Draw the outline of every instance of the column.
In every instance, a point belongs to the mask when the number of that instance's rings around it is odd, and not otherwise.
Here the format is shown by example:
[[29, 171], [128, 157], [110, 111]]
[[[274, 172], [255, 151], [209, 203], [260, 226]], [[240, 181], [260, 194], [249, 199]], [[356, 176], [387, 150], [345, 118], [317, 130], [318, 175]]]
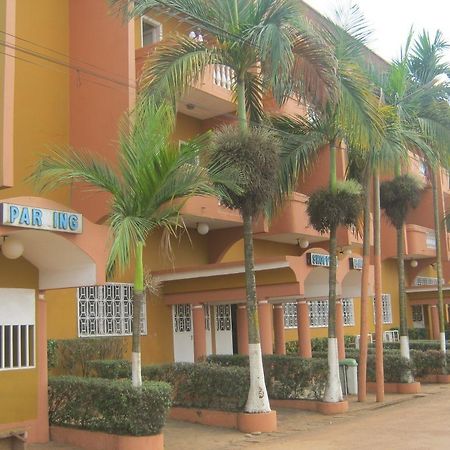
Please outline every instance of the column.
[[297, 319], [298, 341], [298, 351], [300, 356], [304, 358], [312, 358], [311, 341], [310, 321], [309, 312], [309, 308], [308, 304], [306, 300], [299, 300], [297, 303]]
[[242, 355], [248, 355], [248, 324], [247, 309], [245, 304], [239, 304], [237, 310], [237, 329], [238, 349], [238, 353]]
[[338, 354], [339, 360], [345, 359], [345, 349], [344, 330], [344, 326], [343, 309], [342, 300], [337, 298], [336, 303], [336, 334], [338, 346]]
[[36, 441], [39, 443], [47, 443], [49, 439], [48, 406], [48, 378], [47, 345], [47, 306], [45, 298], [45, 291], [39, 290], [36, 311], [36, 323], [37, 327], [36, 331], [37, 347], [38, 390], [37, 399], [37, 426]]
[[275, 335], [275, 354], [283, 355], [286, 354], [285, 339], [284, 314], [283, 304], [278, 304], [273, 306], [274, 333]]
[[259, 326], [261, 345], [262, 354], [273, 354], [273, 340], [272, 317], [272, 306], [267, 300], [263, 300], [258, 303]]
[[430, 308], [432, 328], [430, 335], [431, 334], [432, 339], [437, 340], [441, 339], [440, 338], [439, 321], [439, 315], [437, 305], [431, 305]]
[[194, 345], [194, 360], [197, 361], [204, 359], [206, 356], [206, 340], [205, 317], [203, 305], [197, 304], [192, 306], [193, 316]]

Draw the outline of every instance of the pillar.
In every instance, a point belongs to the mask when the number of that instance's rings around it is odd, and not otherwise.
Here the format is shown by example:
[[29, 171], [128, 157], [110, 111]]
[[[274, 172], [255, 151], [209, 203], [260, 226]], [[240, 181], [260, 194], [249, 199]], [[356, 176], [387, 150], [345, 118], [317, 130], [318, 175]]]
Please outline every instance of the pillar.
[[301, 300], [297, 302], [297, 320], [298, 342], [298, 352], [301, 357], [308, 358], [312, 358], [311, 340], [310, 321], [309, 312], [309, 308], [308, 304], [306, 300]]
[[432, 328], [431, 333], [430, 333], [433, 340], [439, 340], [440, 338], [439, 319], [439, 315], [437, 305], [432, 305], [430, 306], [431, 312], [431, 318]]
[[344, 326], [343, 307], [341, 299], [336, 299], [336, 334], [338, 346], [338, 354], [339, 360], [345, 359], [345, 347], [344, 330]]
[[237, 310], [237, 329], [238, 349], [238, 353], [242, 355], [248, 355], [249, 351], [248, 350], [248, 324], [247, 309], [245, 304], [239, 304]]
[[206, 356], [206, 338], [205, 319], [205, 315], [203, 305], [197, 304], [192, 306], [193, 314], [193, 320], [194, 342], [194, 360], [197, 361], [204, 359]]
[[258, 303], [259, 326], [261, 345], [262, 354], [273, 354], [273, 340], [272, 317], [272, 306], [267, 300], [263, 300]]
[[37, 430], [35, 438], [35, 442], [40, 443], [47, 443], [49, 440], [48, 403], [48, 373], [47, 350], [47, 306], [45, 298], [45, 291], [39, 291], [36, 310], [37, 327], [36, 331], [37, 345], [37, 357], [38, 379], [37, 412]]
[[284, 311], [283, 304], [278, 304], [273, 306], [274, 333], [275, 335], [275, 354], [283, 355], [286, 354], [285, 338], [284, 315]]

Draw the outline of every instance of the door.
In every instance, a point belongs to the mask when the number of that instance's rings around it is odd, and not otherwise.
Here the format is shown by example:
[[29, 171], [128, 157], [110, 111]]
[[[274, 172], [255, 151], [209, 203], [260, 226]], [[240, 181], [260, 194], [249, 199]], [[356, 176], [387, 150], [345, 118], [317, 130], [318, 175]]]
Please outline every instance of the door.
[[230, 303], [225, 305], [215, 305], [215, 326], [216, 348], [216, 354], [233, 354], [233, 332], [231, 307]]
[[424, 315], [423, 305], [413, 305], [412, 308], [413, 328], [425, 328], [425, 324]]
[[174, 359], [175, 362], [194, 362], [193, 326], [192, 319], [192, 309], [190, 304], [172, 305], [173, 327]]
[[204, 305], [205, 311], [205, 320], [206, 342], [206, 354], [211, 356], [212, 352], [212, 347], [211, 326], [211, 307], [208, 303]]

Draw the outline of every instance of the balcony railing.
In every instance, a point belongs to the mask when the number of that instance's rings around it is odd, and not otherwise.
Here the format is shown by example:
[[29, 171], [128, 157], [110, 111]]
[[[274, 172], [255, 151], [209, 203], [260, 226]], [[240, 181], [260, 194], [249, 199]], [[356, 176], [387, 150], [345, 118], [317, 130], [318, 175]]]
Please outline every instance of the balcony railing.
[[427, 232], [426, 235], [426, 245], [428, 249], [436, 249], [436, 236], [434, 231], [430, 232]]
[[[429, 277], [417, 276], [414, 282], [415, 287], [416, 286], [436, 286], [438, 283], [438, 278], [436, 277]], [[442, 278], [442, 282], [444, 283], [444, 281]]]
[[217, 86], [224, 88], [231, 91], [231, 88], [234, 76], [234, 71], [228, 66], [220, 64], [215, 64], [213, 71], [213, 83]]

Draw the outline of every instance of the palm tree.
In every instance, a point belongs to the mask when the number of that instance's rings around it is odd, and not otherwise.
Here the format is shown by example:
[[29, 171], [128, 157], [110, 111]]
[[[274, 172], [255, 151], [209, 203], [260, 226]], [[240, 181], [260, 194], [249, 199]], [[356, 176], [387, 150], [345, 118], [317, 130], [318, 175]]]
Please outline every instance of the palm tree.
[[419, 124], [422, 130], [429, 140], [431, 147], [437, 152], [431, 157], [426, 151], [423, 155], [427, 161], [431, 174], [435, 233], [436, 237], [436, 264], [440, 341], [441, 351], [446, 353], [445, 318], [442, 279], [443, 279], [441, 237], [441, 218], [439, 212], [438, 190], [437, 185], [439, 181], [438, 174], [440, 166], [448, 167], [450, 134], [449, 128], [450, 124], [450, 110], [448, 102], [450, 93], [450, 85], [445, 75], [450, 73], [450, 65], [443, 61], [444, 51], [450, 46], [443, 38], [441, 31], [437, 31], [432, 42], [428, 33], [424, 30], [416, 40], [408, 61], [409, 70], [417, 89], [423, 89], [426, 93], [421, 99], [419, 112]]
[[330, 232], [329, 251], [330, 257], [329, 280], [328, 360], [328, 382], [324, 397], [326, 402], [337, 402], [342, 400], [342, 395], [339, 376], [336, 330], [336, 288], [337, 230], [338, 226], [351, 226], [357, 224], [362, 207], [361, 186], [352, 180], [338, 182], [336, 168], [336, 150], [344, 143], [350, 148], [366, 150], [378, 140], [382, 122], [379, 113], [376, 99], [372, 92], [370, 83], [359, 61], [363, 60], [364, 41], [367, 36], [364, 20], [357, 7], [353, 7], [347, 21], [341, 20], [342, 15], [338, 14], [338, 26], [329, 26], [328, 43], [334, 50], [337, 67], [338, 92], [335, 98], [329, 101], [322, 110], [313, 110], [305, 117], [299, 116], [287, 118], [275, 119], [274, 123], [285, 131], [305, 136], [316, 142], [317, 148], [328, 147], [330, 156], [329, 186], [312, 194], [309, 201], [308, 212], [312, 226], [321, 233]]
[[108, 262], [108, 274], [112, 275], [117, 267], [121, 270], [129, 268], [134, 257], [134, 286], [132, 332], [132, 382], [135, 387], [142, 386], [140, 337], [141, 307], [144, 297], [143, 249], [148, 236], [157, 230], [173, 235], [184, 224], [180, 218], [180, 210], [185, 200], [191, 196], [218, 194], [212, 183], [220, 187], [222, 182], [224, 187], [233, 188], [234, 175], [218, 166], [211, 167], [210, 174], [206, 169], [191, 163], [200, 153], [200, 142], [191, 142], [178, 148], [170, 142], [174, 121], [173, 108], [163, 104], [157, 107], [147, 102], [138, 105], [135, 111], [124, 120], [120, 130], [120, 144], [116, 166], [91, 154], [71, 149], [57, 149], [40, 160], [31, 178], [40, 190], [53, 189], [61, 185], [77, 182], [85, 182], [89, 187], [110, 194], [110, 209], [108, 219], [111, 235], [111, 245]]
[[[272, 96], [280, 106], [292, 95], [314, 101], [323, 102], [333, 95], [333, 73], [334, 61], [323, 42], [302, 17], [298, 1], [291, 0], [167, 0], [163, 2], [156, 0], [109, 0], [114, 5], [132, 17], [140, 16], [152, 7], [163, 6], [188, 18], [208, 32], [206, 39], [198, 40], [180, 35], [173, 35], [155, 49], [145, 65], [141, 82], [143, 93], [156, 99], [171, 98], [174, 103], [183, 95], [190, 86], [199, 80], [208, 66], [212, 64], [220, 64], [230, 67], [233, 72], [232, 88], [235, 98], [241, 138], [244, 142], [253, 131], [248, 129], [250, 122], [260, 122], [263, 115], [263, 96]], [[259, 337], [256, 290], [254, 267], [252, 224], [255, 216], [263, 212], [259, 203], [250, 208], [240, 208], [244, 225], [244, 253], [248, 314], [248, 326], [251, 384], [245, 410], [249, 412], [266, 412], [270, 410], [262, 369], [261, 349]], [[292, 173], [282, 178], [291, 187], [296, 176], [297, 162], [287, 158]], [[283, 196], [279, 189], [275, 196]]]

